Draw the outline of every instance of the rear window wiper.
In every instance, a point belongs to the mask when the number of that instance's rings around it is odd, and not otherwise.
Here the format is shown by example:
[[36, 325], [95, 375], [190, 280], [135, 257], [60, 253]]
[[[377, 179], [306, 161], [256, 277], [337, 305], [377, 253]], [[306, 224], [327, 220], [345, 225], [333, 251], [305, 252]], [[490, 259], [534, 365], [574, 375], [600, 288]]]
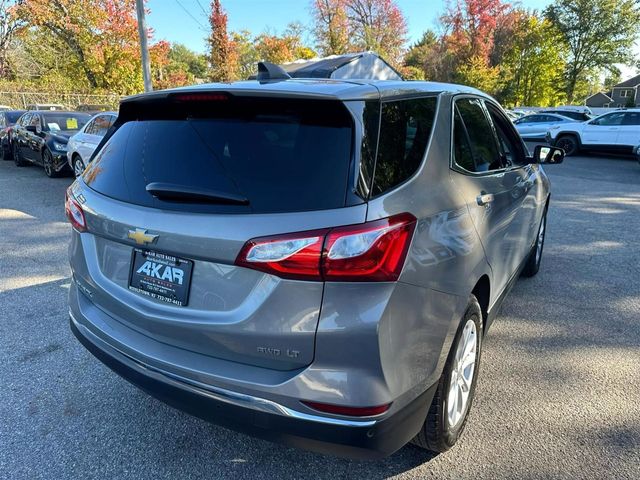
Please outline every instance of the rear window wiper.
[[146, 191], [158, 199], [164, 200], [188, 202], [224, 204], [249, 205], [249, 201], [246, 197], [237, 194], [182, 185], [167, 183], [153, 182], [146, 185]]

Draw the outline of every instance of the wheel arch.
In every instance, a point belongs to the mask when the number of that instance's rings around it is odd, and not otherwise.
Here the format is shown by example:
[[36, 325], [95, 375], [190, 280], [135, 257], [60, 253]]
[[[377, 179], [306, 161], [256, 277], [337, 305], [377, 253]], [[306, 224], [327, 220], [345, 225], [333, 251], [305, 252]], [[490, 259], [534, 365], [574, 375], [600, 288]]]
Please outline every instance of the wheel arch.
[[489, 276], [487, 274], [483, 274], [476, 283], [471, 293], [476, 297], [479, 302], [482, 313], [483, 319], [483, 334], [486, 330], [488, 322], [488, 313], [490, 301], [491, 289]]
[[576, 131], [571, 130], [569, 131], [562, 131], [557, 134], [554, 140], [554, 145], [557, 141], [557, 140], [563, 136], [570, 136], [574, 137], [577, 141], [579, 147], [583, 146], [582, 145], [580, 133]]

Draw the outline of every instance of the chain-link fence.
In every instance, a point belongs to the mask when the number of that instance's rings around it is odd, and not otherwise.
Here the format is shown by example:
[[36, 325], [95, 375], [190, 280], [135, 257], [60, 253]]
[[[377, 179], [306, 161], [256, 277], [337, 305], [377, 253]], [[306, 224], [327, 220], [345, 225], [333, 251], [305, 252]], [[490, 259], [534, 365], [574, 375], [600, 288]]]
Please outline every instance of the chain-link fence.
[[79, 105], [100, 106], [112, 109], [117, 109], [121, 96], [116, 94], [88, 94], [61, 92], [30, 92], [0, 91], [0, 104], [8, 106], [17, 109], [24, 109], [31, 105], [44, 104], [58, 104], [63, 105], [65, 109], [75, 110]]

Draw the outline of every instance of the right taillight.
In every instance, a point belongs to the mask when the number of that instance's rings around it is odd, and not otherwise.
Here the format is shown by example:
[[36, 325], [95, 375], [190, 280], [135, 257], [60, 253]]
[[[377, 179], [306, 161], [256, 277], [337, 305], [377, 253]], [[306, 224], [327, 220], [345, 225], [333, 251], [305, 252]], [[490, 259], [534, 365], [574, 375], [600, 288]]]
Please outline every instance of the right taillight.
[[323, 265], [323, 276], [325, 280], [344, 281], [395, 281], [401, 273], [416, 223], [415, 216], [405, 213], [359, 225], [335, 228], [330, 231], [325, 242], [325, 251]]
[[65, 202], [65, 212], [67, 217], [73, 228], [80, 232], [85, 232], [87, 229], [85, 216], [81, 206], [75, 199], [72, 192], [68, 189], [66, 193]]
[[253, 239], [246, 243], [236, 259], [235, 264], [287, 278], [306, 280], [345, 281], [396, 281], [401, 272], [416, 224], [415, 216], [406, 213], [357, 225]]

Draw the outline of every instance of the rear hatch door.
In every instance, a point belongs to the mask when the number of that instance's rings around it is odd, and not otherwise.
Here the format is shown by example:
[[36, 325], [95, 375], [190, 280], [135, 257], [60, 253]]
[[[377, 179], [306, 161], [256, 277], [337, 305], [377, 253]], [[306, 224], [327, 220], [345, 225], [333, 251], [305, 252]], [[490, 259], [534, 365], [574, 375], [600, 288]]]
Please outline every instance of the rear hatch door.
[[367, 205], [347, 200], [353, 175], [354, 120], [341, 102], [330, 100], [243, 98], [221, 95], [169, 98], [143, 104], [123, 105], [117, 122], [74, 190], [82, 200], [89, 232], [81, 234], [71, 253], [74, 274], [96, 291], [90, 301], [119, 322], [160, 342], [209, 356], [286, 371], [311, 364], [314, 353], [314, 339], [322, 300], [323, 282], [292, 280], [233, 265], [244, 244], [253, 238], [364, 222]]

